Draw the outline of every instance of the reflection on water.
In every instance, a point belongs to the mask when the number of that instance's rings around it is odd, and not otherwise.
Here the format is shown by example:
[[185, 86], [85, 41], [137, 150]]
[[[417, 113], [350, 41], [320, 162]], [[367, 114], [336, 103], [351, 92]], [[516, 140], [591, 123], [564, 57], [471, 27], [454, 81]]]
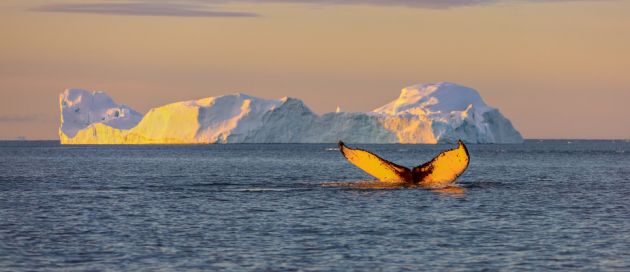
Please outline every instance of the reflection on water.
[[322, 183], [322, 186], [327, 187], [338, 187], [358, 189], [401, 189], [408, 188], [405, 183], [384, 182], [378, 181], [356, 181], [352, 182], [326, 182]]
[[354, 182], [326, 182], [322, 183], [322, 186], [329, 187], [337, 187], [357, 189], [372, 189], [376, 190], [399, 189], [406, 189], [427, 190], [438, 193], [455, 194], [462, 194], [466, 192], [466, 189], [457, 185], [453, 185], [440, 188], [428, 188], [413, 184], [402, 182], [398, 183], [394, 182], [368, 181], [358, 181]]

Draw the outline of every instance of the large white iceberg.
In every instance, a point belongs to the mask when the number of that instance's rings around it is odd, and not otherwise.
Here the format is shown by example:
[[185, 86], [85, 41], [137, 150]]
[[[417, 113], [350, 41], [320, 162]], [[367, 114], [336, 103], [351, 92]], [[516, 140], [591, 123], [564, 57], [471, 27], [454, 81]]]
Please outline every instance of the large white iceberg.
[[214, 143], [331, 143], [341, 140], [354, 143], [451, 143], [461, 139], [468, 143], [519, 143], [523, 141], [521, 135], [497, 109], [487, 106], [476, 90], [451, 83], [420, 84], [405, 88], [397, 99], [371, 112], [333, 112], [320, 115], [313, 113], [301, 100], [289, 97], [276, 100], [263, 99], [243, 94], [228, 95], [174, 103], [152, 109], [144, 116], [126, 106], [117, 104], [103, 92], [90, 92], [78, 89], [68, 89], [60, 95], [61, 125], [59, 131], [61, 144], [191, 144]]

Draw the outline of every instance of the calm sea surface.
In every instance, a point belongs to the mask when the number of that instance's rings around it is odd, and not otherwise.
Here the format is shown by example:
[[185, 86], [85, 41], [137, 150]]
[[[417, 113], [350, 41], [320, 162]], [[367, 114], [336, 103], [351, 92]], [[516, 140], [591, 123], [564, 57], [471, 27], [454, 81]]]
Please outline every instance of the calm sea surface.
[[[62, 146], [55, 142], [0, 142], [0, 270], [116, 270], [139, 271], [170, 270], [334, 270], [338, 271], [457, 270], [597, 270], [630, 271], [630, 143], [623, 141], [530, 141], [520, 145], [469, 145], [471, 164], [457, 182], [468, 190], [462, 196], [417, 189], [362, 189], [343, 186], [329, 186], [331, 182], [369, 181], [369, 176], [347, 163], [333, 144], [268, 144], [165, 146]], [[358, 145], [402, 165], [416, 166], [453, 145]]]

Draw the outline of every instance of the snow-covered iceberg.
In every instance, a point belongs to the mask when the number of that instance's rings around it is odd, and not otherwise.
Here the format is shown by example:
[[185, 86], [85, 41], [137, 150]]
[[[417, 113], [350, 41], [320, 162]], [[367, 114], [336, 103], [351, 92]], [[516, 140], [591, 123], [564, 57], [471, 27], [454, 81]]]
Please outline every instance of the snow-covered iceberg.
[[405, 88], [397, 99], [371, 112], [333, 112], [320, 115], [313, 113], [301, 100], [287, 97], [276, 100], [263, 99], [243, 94], [228, 95], [174, 103], [152, 109], [144, 116], [126, 106], [117, 104], [103, 92], [93, 92], [77, 89], [68, 89], [60, 95], [61, 125], [59, 131], [61, 144], [190, 144], [213, 143], [331, 143], [340, 140], [355, 143], [451, 143], [461, 139], [468, 143], [519, 143], [523, 141], [521, 135], [497, 109], [487, 106], [476, 90], [451, 83], [420, 84]]

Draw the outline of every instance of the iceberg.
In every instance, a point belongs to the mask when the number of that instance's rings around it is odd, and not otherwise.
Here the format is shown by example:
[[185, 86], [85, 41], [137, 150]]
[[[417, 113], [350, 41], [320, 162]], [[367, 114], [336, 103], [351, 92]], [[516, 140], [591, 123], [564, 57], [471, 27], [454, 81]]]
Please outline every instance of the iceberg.
[[99, 123], [112, 128], [126, 130], [134, 127], [143, 119], [141, 114], [126, 106], [116, 104], [105, 92], [90, 92], [86, 90], [78, 89], [67, 89], [60, 97], [59, 101], [61, 116], [61, 124], [60, 131], [67, 135], [74, 136], [80, 131], [94, 124]]
[[411, 86], [403, 89], [397, 99], [370, 112], [343, 112], [339, 108], [334, 112], [319, 115], [313, 112], [299, 99], [287, 97], [275, 100], [260, 98], [241, 93], [173, 103], [152, 109], [143, 115], [124, 105], [116, 104], [105, 92], [91, 92], [79, 89], [69, 89], [60, 94], [59, 101], [61, 116], [61, 125], [59, 129], [60, 143], [65, 144], [199, 144], [222, 143], [332, 143], [341, 140], [354, 143], [397, 143], [414, 144], [455, 143], [460, 139], [468, 143], [522, 143], [523, 137], [498, 110], [487, 105], [476, 90], [452, 83], [444, 82]]

